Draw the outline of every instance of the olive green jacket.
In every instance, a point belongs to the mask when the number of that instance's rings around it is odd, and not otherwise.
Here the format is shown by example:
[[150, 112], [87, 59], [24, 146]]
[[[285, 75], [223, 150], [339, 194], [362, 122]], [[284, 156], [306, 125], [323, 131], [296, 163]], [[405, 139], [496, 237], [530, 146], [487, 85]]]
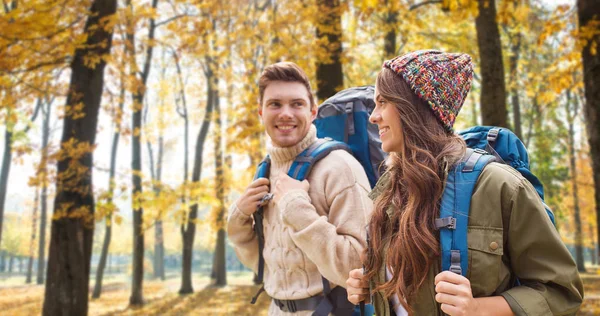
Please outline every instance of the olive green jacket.
[[[573, 259], [548, 216], [540, 199], [532, 185], [515, 170], [508, 166], [492, 162], [482, 172], [475, 187], [471, 202], [468, 230], [468, 246], [469, 266], [466, 276], [470, 281], [473, 297], [501, 296], [505, 298], [515, 315], [573, 315], [578, 311], [583, 299], [583, 286]], [[414, 315], [444, 315], [435, 299], [434, 278], [441, 271], [440, 264], [436, 264], [429, 272], [426, 280], [410, 304], [414, 311]], [[372, 300], [375, 307], [377, 316], [391, 316], [389, 300], [381, 292], [372, 292]], [[374, 200], [385, 190], [390, 178], [384, 174], [369, 196]], [[371, 289], [377, 284], [385, 283], [385, 267], [381, 266], [377, 278], [371, 282]], [[517, 277], [522, 285], [512, 287]], [[388, 214], [397, 210], [390, 208]]]

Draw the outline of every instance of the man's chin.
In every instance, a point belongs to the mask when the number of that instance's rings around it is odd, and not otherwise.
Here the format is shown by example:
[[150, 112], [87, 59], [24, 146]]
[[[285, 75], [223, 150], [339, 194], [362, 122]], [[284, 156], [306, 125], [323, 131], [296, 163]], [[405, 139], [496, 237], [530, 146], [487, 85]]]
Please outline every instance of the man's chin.
[[278, 138], [276, 139], [272, 138], [272, 141], [275, 146], [280, 147], [291, 147], [296, 145], [303, 139], [298, 138], [294, 138], [290, 137], [291, 138]]

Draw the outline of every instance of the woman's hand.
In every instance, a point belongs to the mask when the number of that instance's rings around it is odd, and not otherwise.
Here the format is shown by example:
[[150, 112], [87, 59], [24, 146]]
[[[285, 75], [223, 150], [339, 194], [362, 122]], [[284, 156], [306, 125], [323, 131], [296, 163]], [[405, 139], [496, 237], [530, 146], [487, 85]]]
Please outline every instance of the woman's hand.
[[366, 303], [370, 303], [369, 282], [363, 279], [363, 269], [355, 269], [350, 271], [349, 276], [346, 282], [347, 287], [348, 299], [351, 303], [357, 305], [364, 300]]
[[443, 312], [451, 316], [457, 316], [480, 315], [479, 310], [479, 304], [475, 298], [473, 298], [470, 282], [468, 279], [458, 274], [448, 271], [444, 271], [435, 276], [435, 288], [436, 294], [435, 298], [437, 302], [441, 304], [441, 308]]

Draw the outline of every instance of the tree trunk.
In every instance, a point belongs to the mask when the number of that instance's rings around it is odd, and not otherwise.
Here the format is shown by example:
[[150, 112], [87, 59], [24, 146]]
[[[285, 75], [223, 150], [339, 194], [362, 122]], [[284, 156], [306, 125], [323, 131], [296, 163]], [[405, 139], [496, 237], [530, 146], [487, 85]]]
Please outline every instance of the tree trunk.
[[517, 42], [515, 45], [511, 45], [512, 54], [509, 59], [510, 63], [511, 85], [511, 97], [513, 120], [513, 130], [516, 135], [519, 139], [522, 139], [521, 114], [520, 109], [519, 90], [520, 86], [518, 84], [518, 64], [520, 56], [521, 33], [520, 32], [516, 34], [517, 38]]
[[0, 245], [1, 247], [2, 235], [3, 221], [5, 202], [7, 190], [7, 186], [11, 163], [12, 161], [12, 128], [11, 124], [7, 121], [6, 126], [4, 144], [4, 150], [1, 173], [0, 176]]
[[[104, 70], [106, 63], [103, 58], [90, 69], [84, 59], [88, 56], [104, 56], [110, 53], [112, 41], [112, 30], [107, 31], [105, 27], [100, 26], [101, 21], [114, 14], [117, 6], [116, 0], [95, 0], [91, 6], [91, 11], [85, 26], [85, 32], [89, 34], [84, 47], [76, 50], [71, 66], [72, 71], [69, 92], [66, 104], [73, 107], [82, 102], [84, 116], [76, 119], [68, 115], [64, 117], [61, 151], [65, 155], [70, 145], [89, 145], [91, 150], [77, 157], [59, 157], [57, 170], [59, 175], [64, 175], [56, 184], [55, 217], [52, 222], [51, 237], [43, 313], [44, 316], [57, 315], [88, 315], [88, 300], [90, 265], [94, 224], [94, 200], [92, 183], [93, 165], [93, 156], [92, 147], [95, 142], [98, 115], [103, 88]], [[73, 170], [70, 165], [85, 167], [88, 171], [80, 175], [69, 175]]]
[[36, 222], [37, 220], [37, 213], [39, 202], [39, 196], [40, 194], [39, 189], [36, 189], [36, 194], [35, 196], [32, 217], [32, 231], [31, 235], [30, 248], [28, 264], [26, 282], [29, 285], [32, 281], [32, 275], [34, 256], [34, 251], [37, 228]]
[[390, 3], [395, 0], [385, 0], [388, 10], [385, 18], [386, 24], [384, 40], [384, 47], [385, 59], [391, 59], [396, 56], [396, 38], [397, 34], [396, 33], [398, 12], [393, 9], [393, 5]]
[[[145, 59], [141, 74], [141, 78], [139, 78], [140, 86], [132, 95], [134, 111], [132, 118], [132, 160], [131, 164], [132, 168], [132, 197], [141, 196], [142, 192], [142, 184], [140, 175], [142, 171], [141, 141], [142, 125], [143, 102], [145, 97], [146, 85], [149, 75], [151, 67], [153, 44], [149, 44], [146, 50]], [[143, 266], [144, 254], [144, 233], [142, 228], [143, 220], [143, 209], [135, 204], [133, 207], [133, 251], [132, 274], [132, 281], [130, 301], [130, 305], [134, 306], [143, 304], [143, 280], [144, 270]], [[127, 34], [127, 40], [129, 43], [130, 58], [135, 62], [135, 34]], [[149, 42], [153, 42], [155, 31], [155, 20], [151, 17], [149, 27], [149, 33], [148, 38]], [[152, 8], [156, 10], [158, 0], [152, 0]], [[129, 0], [126, 5], [133, 11], [131, 1]], [[132, 69], [132, 76], [136, 76], [135, 69]]]
[[475, 21], [480, 58], [481, 90], [480, 107], [481, 105], [482, 124], [486, 125], [508, 127], [507, 120], [506, 98], [502, 50], [499, 31], [496, 21], [496, 13], [495, 0], [478, 0], [479, 6], [479, 14]]
[[594, 227], [593, 227], [592, 223], [588, 223], [589, 231], [591, 242], [592, 247], [591, 248], [591, 257], [592, 265], [596, 265], [597, 263], [597, 259], [596, 248], [597, 250], [595, 239]]
[[[194, 164], [192, 176], [192, 182], [196, 183], [200, 181], [201, 177], [202, 164], [203, 160], [202, 156], [205, 142], [212, 117], [214, 99], [214, 95], [218, 87], [214, 86], [213, 69], [213, 62], [210, 57], [206, 57], [207, 68], [205, 74], [207, 82], [207, 103], [204, 118], [200, 130], [198, 134], [196, 143]], [[197, 203], [191, 206], [187, 224], [182, 224], [181, 231], [183, 242], [182, 265], [182, 282], [179, 294], [186, 294], [193, 293], [191, 264], [192, 266], [193, 247], [196, 225], [194, 221], [197, 217], [198, 207]]]
[[[592, 161], [595, 195], [597, 228], [598, 240], [600, 240], [600, 54], [591, 52], [592, 43], [600, 43], [600, 34], [596, 33], [593, 39], [588, 40], [582, 51], [584, 74], [585, 98], [584, 110], [585, 114], [588, 139]], [[596, 17], [600, 16], [600, 6], [596, 0], [577, 0], [579, 23], [580, 27], [586, 26]]]
[[[47, 221], [47, 209], [48, 204], [47, 200], [48, 196], [48, 177], [46, 176], [42, 180], [40, 227], [40, 236], [38, 246], [38, 259], [37, 284], [44, 284], [45, 266], [46, 235]], [[47, 99], [45, 111], [43, 109], [42, 148], [42, 156], [40, 164], [40, 174], [47, 175], [48, 159], [48, 154], [49, 150], [48, 148], [50, 132], [51, 103]]]
[[320, 102], [332, 96], [343, 88], [343, 77], [341, 57], [342, 55], [342, 26], [341, 22], [342, 8], [339, 0], [317, 0], [317, 4], [319, 9], [317, 14], [316, 35], [319, 40], [326, 42], [321, 49], [326, 53], [326, 57], [319, 58], [317, 62], [317, 96]]
[[574, 206], [575, 240], [576, 262], [579, 272], [585, 272], [584, 251], [583, 234], [579, 202], [577, 178], [578, 174], [576, 166], [575, 139], [575, 134], [574, 130], [575, 120], [577, 116], [578, 110], [577, 98], [575, 98], [574, 104], [572, 104], [571, 91], [567, 89], [566, 96], [566, 111], [568, 127], [568, 152], [570, 164], [572, 190], [572, 194]]
[[[112, 213], [107, 216], [106, 221], [105, 234], [100, 258], [96, 274], [95, 286], [93, 291], [92, 298], [98, 298], [101, 296], [103, 277], [108, 255], [112, 233]], [[114, 134], [111, 149], [109, 179], [109, 199], [107, 202], [109, 205], [113, 203], [113, 197], [115, 185], [115, 180], [116, 160], [120, 135], [120, 124], [121, 120], [120, 117], [115, 120], [117, 125]], [[122, 78], [119, 102], [119, 111], [117, 115], [121, 116], [124, 108], [125, 87], [124, 78]]]
[[6, 254], [7, 254], [5, 250], [0, 250], [0, 272], [5, 272], [6, 268]]
[[11, 274], [12, 274], [13, 266], [13, 262], [14, 258], [13, 254], [9, 254], [9, 258], [8, 273]]
[[[154, 277], [157, 278], [165, 279], [164, 272], [164, 253], [163, 228], [161, 216], [161, 213], [155, 223], [155, 230], [154, 261], [153, 259], [154, 267]], [[155, 185], [154, 190], [155, 195], [158, 197], [161, 191], [160, 184], [161, 180], [162, 166], [162, 162], [164, 149], [162, 131], [158, 141], [159, 142], [158, 161], [156, 167], [156, 176], [155, 181], [158, 185]], [[151, 168], [154, 169], [153, 164], [151, 164]]]
[[[215, 252], [214, 256], [215, 256], [213, 272], [215, 272], [215, 286], [224, 286], [227, 284], [226, 275], [225, 241], [225, 200], [224, 191], [225, 183], [223, 166], [222, 133], [221, 127], [222, 125], [219, 96], [218, 91], [215, 91], [214, 99], [215, 123], [215, 159], [216, 181], [216, 195], [218, 203], [218, 210], [216, 226], [218, 231]], [[214, 86], [218, 86], [218, 82]]]
[[[143, 305], [143, 296], [142, 292], [143, 284], [144, 237], [144, 233], [142, 229], [143, 219], [143, 209], [139, 206], [133, 206], [133, 247], [132, 278], [132, 284], [130, 300], [131, 305]], [[140, 175], [142, 162], [141, 151], [141, 131], [142, 125], [141, 120], [142, 114], [141, 110], [135, 110], [132, 116], [132, 130], [137, 130], [139, 133], [132, 133], [132, 160], [131, 164], [132, 172], [132, 196], [138, 196], [142, 194], [142, 183]], [[142, 107], [143, 95], [134, 94], [134, 107]]]

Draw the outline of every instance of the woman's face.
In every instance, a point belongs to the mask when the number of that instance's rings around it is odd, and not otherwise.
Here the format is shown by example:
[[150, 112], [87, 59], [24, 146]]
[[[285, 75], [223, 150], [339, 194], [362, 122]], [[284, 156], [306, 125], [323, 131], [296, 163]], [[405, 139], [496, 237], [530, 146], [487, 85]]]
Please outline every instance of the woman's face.
[[403, 136], [400, 119], [400, 115], [396, 107], [396, 105], [391, 103], [380, 95], [376, 86], [375, 88], [375, 100], [376, 106], [369, 119], [370, 122], [377, 125], [379, 130], [379, 135], [381, 139], [383, 152], [384, 151], [388, 153], [395, 152], [400, 153], [403, 148]]

